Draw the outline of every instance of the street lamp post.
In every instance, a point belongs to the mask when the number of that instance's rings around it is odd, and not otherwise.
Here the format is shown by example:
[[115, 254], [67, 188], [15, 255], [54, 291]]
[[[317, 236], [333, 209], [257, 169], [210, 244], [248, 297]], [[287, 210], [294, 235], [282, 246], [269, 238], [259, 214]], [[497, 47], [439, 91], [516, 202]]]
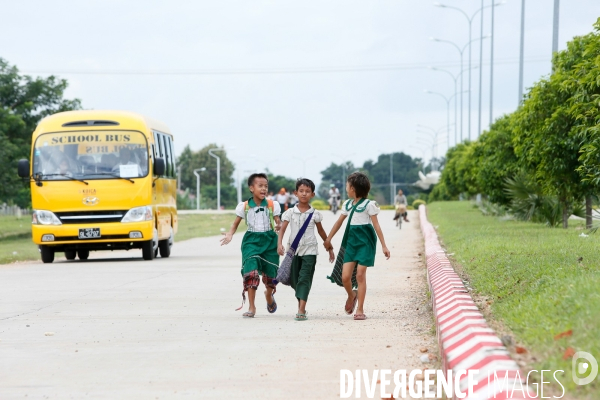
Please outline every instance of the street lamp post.
[[341, 184], [343, 187], [342, 186], [340, 193], [343, 201], [344, 199], [345, 188], [346, 176], [346, 164], [349, 160], [348, 159], [356, 153], [352, 153], [344, 157], [336, 154], [332, 154], [333, 156], [338, 157], [342, 159], [342, 180]]
[[193, 171], [194, 174], [197, 178], [197, 186], [196, 190], [197, 194], [196, 198], [197, 206], [197, 210], [200, 210], [200, 176], [199, 172], [207, 171], [205, 167], [201, 167], [203, 168], [195, 169]]
[[[431, 70], [447, 73], [453, 79], [455, 88], [453, 97], [458, 96], [459, 93], [457, 87], [458, 78], [461, 77], [464, 72], [466, 72], [466, 69], [461, 70], [457, 75], [452, 74], [450, 71], [443, 69], [429, 66]], [[455, 139], [454, 144], [456, 145], [458, 141], [458, 126], [457, 128], [458, 120], [458, 99], [455, 99], [454, 102], [455, 107], [454, 108], [455, 111], [454, 116], [454, 133]], [[475, 69], [479, 67], [474, 67]], [[465, 93], [466, 91], [461, 92]]]
[[521, 22], [520, 43], [520, 47], [519, 70], [519, 77], [518, 100], [518, 104], [521, 104], [523, 100], [523, 82], [524, 60], [524, 36], [525, 14], [525, 0], [522, 0], [521, 5]]
[[450, 143], [450, 102], [452, 98], [452, 97], [449, 98], [444, 95], [440, 93], [427, 90], [425, 90], [425, 93], [435, 95], [442, 97], [445, 101], [447, 105], [447, 126], [446, 131], [447, 129], [447, 144], [449, 147]]
[[[438, 7], [452, 9], [457, 11], [463, 14], [468, 21], [469, 31], [469, 60], [468, 89], [469, 93], [468, 98], [468, 131], [469, 141], [471, 138], [471, 74], [471, 55], [472, 29], [472, 23], [476, 15], [484, 9], [491, 6], [483, 6], [477, 10], [470, 16], [466, 12], [460, 8], [453, 6], [442, 4], [437, 2], [433, 4]], [[462, 133], [462, 114], [461, 116], [461, 135]], [[462, 83], [462, 78], [461, 81], [461, 90], [463, 90]], [[461, 70], [462, 68], [462, 59], [461, 60]], [[462, 98], [461, 103], [462, 105]]]
[[[475, 39], [470, 39], [462, 48], [454, 42], [447, 40], [435, 38], [430, 38], [430, 40], [449, 44], [455, 47], [458, 51], [460, 55], [461, 59], [461, 72], [463, 69], [463, 54], [465, 49], [466, 51], [467, 46], [470, 48], [471, 43], [478, 40], [482, 40], [487, 38], [490, 36], [488, 35]], [[463, 89], [463, 77], [461, 73], [461, 125], [461, 142], [463, 139], [463, 95], [462, 97]], [[468, 114], [469, 122], [468, 127], [469, 139], [470, 141], [470, 125], [471, 113], [470, 106], [471, 90], [470, 85], [468, 90], [469, 94], [469, 106]], [[469, 80], [470, 78], [471, 66], [469, 62], [468, 72], [469, 70]]]
[[293, 158], [303, 162], [303, 173], [302, 177], [306, 177], [306, 162], [312, 159], [316, 158], [316, 156], [313, 156], [306, 158], [295, 157]]
[[209, 149], [208, 153], [217, 160], [217, 210], [221, 210], [220, 197], [220, 157], [214, 154], [213, 155], [213, 151], [224, 151], [224, 149], [222, 148], [218, 148], [214, 149]]
[[553, 32], [552, 51], [552, 55], [558, 51], [559, 28], [559, 11], [560, 1], [558, 0], [554, 0], [554, 4], [553, 27]]

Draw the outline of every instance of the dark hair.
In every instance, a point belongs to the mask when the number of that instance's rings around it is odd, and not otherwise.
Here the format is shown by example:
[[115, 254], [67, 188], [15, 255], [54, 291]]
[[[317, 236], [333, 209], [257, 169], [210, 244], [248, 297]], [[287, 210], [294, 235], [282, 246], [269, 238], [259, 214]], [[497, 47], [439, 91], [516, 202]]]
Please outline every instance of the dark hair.
[[357, 198], [366, 198], [370, 191], [371, 185], [369, 179], [365, 173], [359, 172], [354, 172], [348, 176], [347, 181], [354, 189]]
[[263, 178], [267, 180], [268, 183], [268, 178], [266, 174], [264, 173], [254, 173], [252, 174], [251, 174], [247, 181], [248, 187], [252, 186], [256, 178]]
[[315, 190], [315, 184], [310, 179], [304, 178], [298, 178], [296, 181], [296, 190], [298, 190], [301, 185], [303, 185], [309, 187], [314, 194]]

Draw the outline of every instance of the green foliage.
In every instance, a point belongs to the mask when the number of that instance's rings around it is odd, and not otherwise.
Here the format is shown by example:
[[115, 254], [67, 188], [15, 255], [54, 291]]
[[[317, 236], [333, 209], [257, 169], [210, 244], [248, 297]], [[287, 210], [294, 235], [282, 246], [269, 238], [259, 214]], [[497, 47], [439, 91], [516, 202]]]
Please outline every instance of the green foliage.
[[453, 196], [449, 192], [447, 188], [445, 182], [441, 181], [433, 187], [428, 197], [428, 202], [440, 201], [458, 200], [458, 195]]
[[321, 199], [313, 199], [311, 203], [311, 206], [317, 210], [329, 210], [330, 208], [329, 204], [325, 201]]
[[476, 181], [481, 193], [485, 193], [490, 201], [502, 205], [507, 205], [510, 201], [504, 189], [506, 179], [513, 177], [520, 171], [517, 156], [515, 155], [512, 143], [513, 133], [511, 125], [511, 116], [506, 115], [497, 119], [491, 126], [489, 131], [485, 131], [478, 139], [480, 146], [478, 146], [476, 154], [478, 167]]
[[0, 58], [0, 159], [4, 163], [0, 171], [0, 203], [14, 203], [24, 208], [29, 206], [30, 202], [29, 186], [23, 183], [16, 173], [18, 160], [22, 158], [29, 158], [31, 146], [31, 135], [37, 124], [44, 117], [59, 112], [77, 109], [81, 108], [80, 101], [62, 99], [67, 86], [67, 81], [53, 76], [45, 78], [34, 78], [24, 75], [20, 75], [17, 68], [8, 64], [5, 60]]
[[279, 192], [281, 188], [285, 188], [287, 192], [291, 193], [296, 190], [295, 183], [296, 185], [296, 180], [294, 179], [279, 175], [274, 175], [270, 172], [267, 173], [269, 181], [269, 190], [275, 194]]
[[442, 172], [440, 182], [444, 184], [446, 192], [450, 197], [457, 197], [462, 193], [466, 193], [469, 195], [474, 195], [480, 192], [477, 180], [478, 166], [476, 154], [481, 143], [465, 141], [448, 150], [447, 154], [445, 167]]
[[412, 207], [415, 209], [418, 209], [420, 205], [426, 205], [426, 202], [424, 200], [418, 199], [412, 203]]

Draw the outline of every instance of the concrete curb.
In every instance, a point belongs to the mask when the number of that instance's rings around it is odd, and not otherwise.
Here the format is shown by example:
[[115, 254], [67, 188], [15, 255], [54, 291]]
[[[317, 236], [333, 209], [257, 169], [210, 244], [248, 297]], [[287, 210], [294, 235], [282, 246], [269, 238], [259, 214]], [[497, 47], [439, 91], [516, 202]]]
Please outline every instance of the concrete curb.
[[[419, 208], [420, 224], [424, 239], [428, 282], [431, 294], [433, 311], [436, 323], [437, 336], [442, 360], [442, 367], [446, 375], [452, 369], [454, 377], [458, 370], [479, 370], [474, 379], [478, 382], [474, 387], [472, 395], [465, 397], [470, 400], [481, 399], [517, 399], [536, 398], [535, 392], [528, 389], [518, 366], [500, 340], [486, 322], [458, 274], [454, 270], [440, 243], [435, 229], [427, 219], [426, 207], [422, 204]], [[461, 392], [467, 392], [467, 378], [463, 377], [460, 382]], [[527, 398], [521, 389], [527, 390]]]

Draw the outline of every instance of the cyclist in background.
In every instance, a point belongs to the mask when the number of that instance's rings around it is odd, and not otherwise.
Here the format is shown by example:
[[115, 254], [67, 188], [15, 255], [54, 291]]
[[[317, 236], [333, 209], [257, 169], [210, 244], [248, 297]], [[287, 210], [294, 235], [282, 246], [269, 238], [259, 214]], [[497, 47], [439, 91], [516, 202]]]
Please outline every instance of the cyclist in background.
[[336, 188], [335, 184], [331, 184], [330, 187], [329, 194], [329, 198], [328, 203], [329, 201], [330, 208], [333, 212], [335, 214], [339, 208], [341, 199], [340, 191]]

